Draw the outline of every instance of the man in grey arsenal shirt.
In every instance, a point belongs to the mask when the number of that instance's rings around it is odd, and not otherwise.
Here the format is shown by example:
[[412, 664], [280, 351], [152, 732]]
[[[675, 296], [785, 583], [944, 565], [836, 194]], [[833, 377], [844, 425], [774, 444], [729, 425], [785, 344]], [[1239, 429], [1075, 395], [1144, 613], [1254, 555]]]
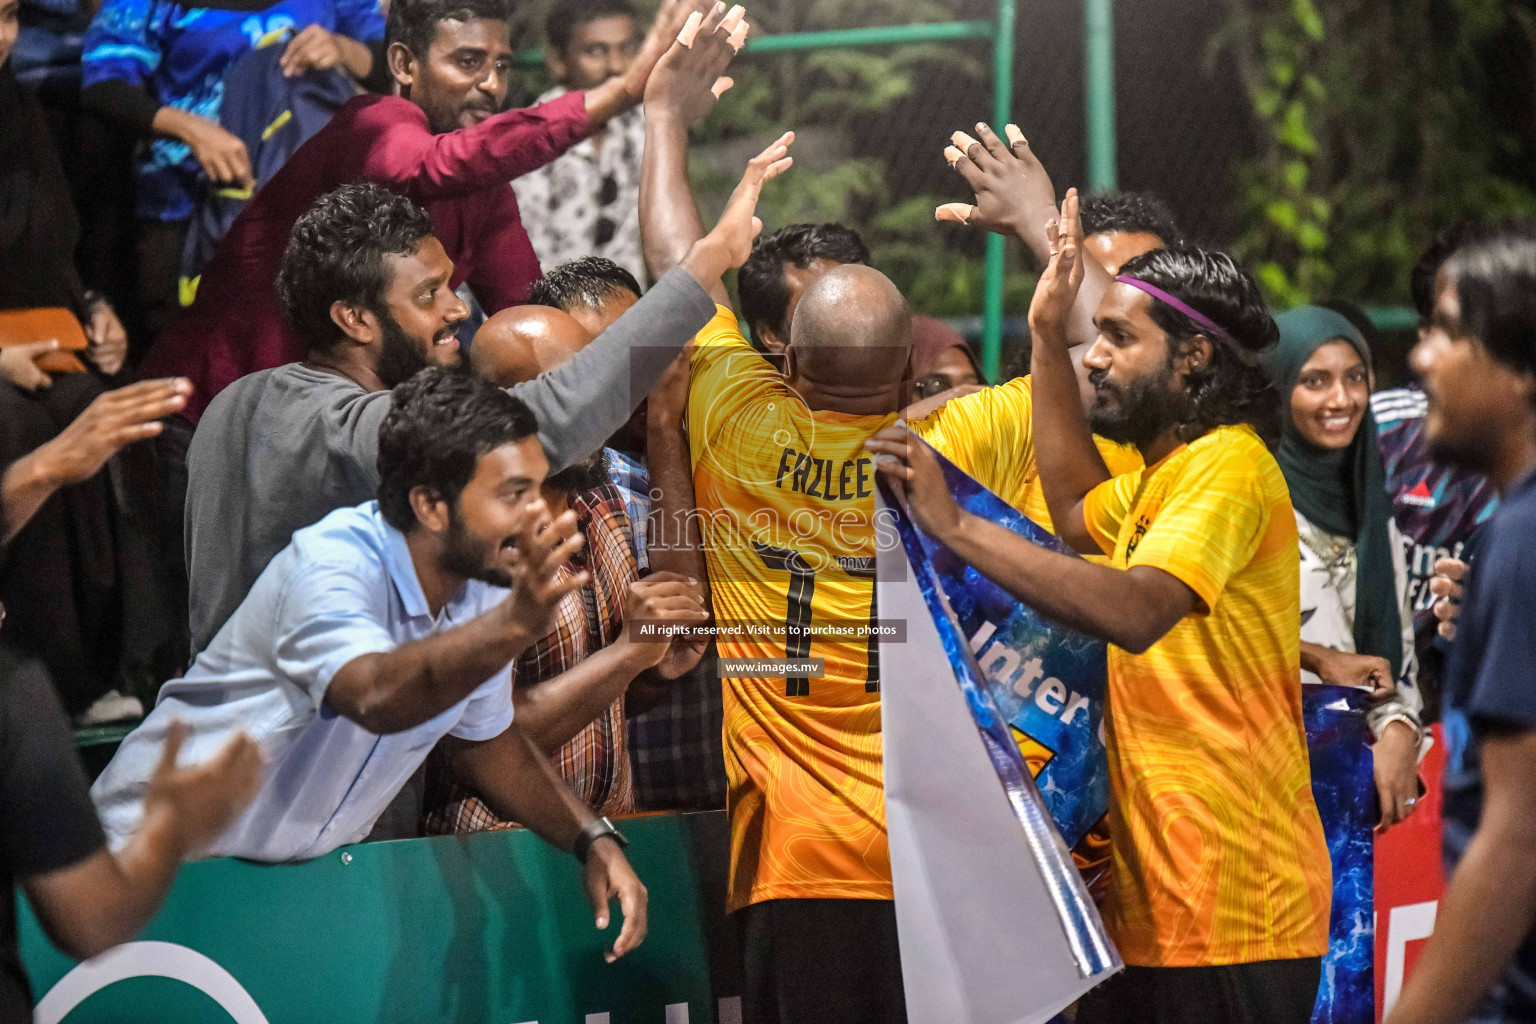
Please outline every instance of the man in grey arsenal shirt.
[[[308, 360], [244, 376], [219, 394], [205, 411], [189, 448], [186, 535], [193, 656], [206, 648], [270, 561], [298, 531], [336, 509], [369, 501], [378, 490], [377, 449], [379, 428], [391, 406], [390, 389], [429, 364], [451, 365], [460, 361], [454, 330], [468, 312], [448, 285], [453, 267], [422, 209], [380, 185], [353, 182], [324, 196], [296, 223], [279, 272], [279, 295], [298, 336], [310, 347]], [[749, 254], [760, 171], [749, 168], [726, 217], [633, 307], [578, 355], [550, 372], [509, 390], [534, 412], [551, 473], [590, 455], [624, 423], [684, 345], [715, 313], [707, 288]], [[714, 98], [710, 90], [726, 59], [708, 31], [689, 49], [677, 44], [653, 71], [647, 93], [699, 95], [687, 108], [706, 111]]]

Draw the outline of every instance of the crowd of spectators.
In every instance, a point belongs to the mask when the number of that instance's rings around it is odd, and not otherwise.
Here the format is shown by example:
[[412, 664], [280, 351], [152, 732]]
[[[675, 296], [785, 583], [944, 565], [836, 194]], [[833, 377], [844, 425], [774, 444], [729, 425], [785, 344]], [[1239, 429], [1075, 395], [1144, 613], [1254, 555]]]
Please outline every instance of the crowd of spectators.
[[[579, 858], [599, 929], [616, 898], [625, 918], [610, 959], [644, 939], [647, 895], [611, 819], [639, 811], [730, 808], [730, 907], [741, 923], [747, 1020], [904, 1020], [881, 778], [879, 644], [825, 644], [826, 678], [722, 679], [721, 658], [766, 653], [685, 630], [642, 641], [628, 623], [874, 618], [873, 472], [900, 482], [913, 518], [963, 560], [1051, 618], [1109, 642], [1111, 813], [1074, 852], [1130, 970], [1083, 1002], [1077, 1020], [1303, 1020], [1326, 944], [1329, 857], [1308, 788], [1298, 686], [1324, 682], [1368, 690], [1379, 828], [1414, 814], [1431, 724], [1446, 722], [1448, 850], [1459, 860], [1438, 936], [1393, 1022], [1462, 1019], [1491, 988], [1486, 1019], [1536, 1020], [1536, 872], [1515, 863], [1532, 826], [1529, 573], [1536, 380], [1536, 236], [1528, 224], [1456, 225], [1428, 247], [1411, 284], [1422, 322], [1412, 365], [1427, 387], [1373, 393], [1373, 325], [1348, 302], [1270, 313], [1253, 279], [1224, 254], [1190, 245], [1163, 204], [1148, 194], [1057, 195], [1020, 132], [959, 134], [945, 156], [977, 197], [937, 217], [1017, 236], [1045, 268], [1030, 314], [1031, 340], [991, 386], [970, 343], [946, 322], [914, 315], [855, 232], [839, 224], [788, 224], [760, 236], [759, 190], [790, 166], [791, 133], [754, 158], [715, 226], [705, 229], [687, 181], [687, 132], [720, 96], [747, 29], [742, 10], [700, 0], [666, 0], [648, 28], [628, 0], [550, 0], [544, 61], [556, 84], [526, 108], [509, 107], [515, 50], [504, 0], [214, 0], [0, 0], [0, 822], [3, 882], [18, 881], [52, 939], [82, 957], [129, 937], [153, 912], [185, 857], [223, 855], [292, 862], [361, 840], [526, 826]], [[955, 510], [914, 433], [1086, 557], [1047, 552]], [[813, 507], [824, 514], [796, 544], [726, 542], [720, 524]], [[69, 729], [137, 723], [88, 795]], [[0, 1019], [22, 1019], [28, 995], [10, 923], [0, 925]], [[1155, 839], [1179, 801], [1198, 802], [1199, 851]], [[1475, 921], [1493, 922], [1495, 965], [1468, 962]]]

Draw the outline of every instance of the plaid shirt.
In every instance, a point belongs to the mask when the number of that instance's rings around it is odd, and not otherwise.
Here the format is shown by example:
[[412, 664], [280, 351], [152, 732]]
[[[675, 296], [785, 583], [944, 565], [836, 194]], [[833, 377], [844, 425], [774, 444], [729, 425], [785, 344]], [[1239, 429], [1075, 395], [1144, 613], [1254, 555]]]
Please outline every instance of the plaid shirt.
[[[710, 809], [724, 807], [727, 787], [722, 738], [724, 697], [716, 669], [716, 649], [712, 643], [694, 669], [678, 679], [658, 705], [628, 720], [630, 750], [637, 807], [643, 810]], [[645, 542], [651, 490], [647, 465], [613, 449], [604, 449], [605, 465], [625, 499], [626, 509], [633, 523], [637, 557], [642, 567], [650, 566]]]
[[[551, 680], [618, 639], [623, 626], [627, 585], [638, 578], [632, 547], [630, 522], [619, 491], [610, 483], [569, 499], [587, 544], [561, 571], [562, 577], [585, 569], [591, 572], [591, 583], [564, 598], [557, 610], [554, 629], [524, 652], [513, 666], [514, 688]], [[632, 813], [635, 805], [625, 723], [625, 704], [622, 696], [551, 756], [551, 761], [576, 795], [601, 815], [610, 816]], [[510, 827], [458, 781], [441, 755], [435, 753], [428, 763], [423, 831], [430, 836]]]

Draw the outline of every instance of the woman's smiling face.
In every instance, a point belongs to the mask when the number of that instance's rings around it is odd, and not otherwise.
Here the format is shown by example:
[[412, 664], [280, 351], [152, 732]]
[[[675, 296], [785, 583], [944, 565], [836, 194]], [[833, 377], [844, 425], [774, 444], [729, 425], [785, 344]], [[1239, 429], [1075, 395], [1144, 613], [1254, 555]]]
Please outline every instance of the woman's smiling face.
[[1291, 415], [1298, 432], [1310, 443], [1325, 449], [1343, 449], [1353, 441], [1369, 405], [1369, 371], [1353, 346], [1346, 340], [1333, 340], [1318, 348], [1301, 368], [1291, 398]]

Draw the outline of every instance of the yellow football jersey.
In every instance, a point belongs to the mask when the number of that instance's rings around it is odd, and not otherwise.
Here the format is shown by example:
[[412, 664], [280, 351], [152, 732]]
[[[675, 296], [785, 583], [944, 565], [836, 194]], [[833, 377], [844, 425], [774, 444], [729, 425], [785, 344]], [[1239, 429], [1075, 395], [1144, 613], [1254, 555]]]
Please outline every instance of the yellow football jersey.
[[776, 898], [892, 898], [883, 794], [878, 642], [855, 628], [874, 619], [875, 471], [863, 441], [897, 417], [848, 415], [808, 409], [777, 371], [747, 344], [732, 313], [723, 307], [695, 340], [688, 417], [694, 482], [722, 658], [825, 659], [824, 678], [725, 678], [725, 744], [731, 826], [730, 910]]

